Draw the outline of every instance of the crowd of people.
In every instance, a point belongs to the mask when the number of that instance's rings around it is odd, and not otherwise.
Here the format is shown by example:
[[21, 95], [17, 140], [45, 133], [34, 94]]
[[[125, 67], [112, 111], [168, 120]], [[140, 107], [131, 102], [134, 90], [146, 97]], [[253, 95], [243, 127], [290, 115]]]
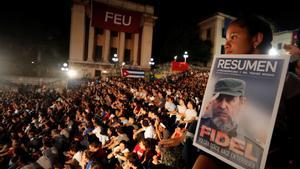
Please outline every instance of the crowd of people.
[[[25, 90], [21, 92], [9, 90], [0, 90], [0, 168], [18, 169], [41, 168], [48, 169], [55, 168], [106, 169], [115, 168], [132, 169], [173, 168], [177, 169], [204, 168], [232, 168], [218, 159], [200, 150], [193, 146], [193, 139], [205, 89], [209, 75], [207, 71], [189, 70], [188, 72], [172, 75], [162, 79], [130, 79], [119, 77], [113, 77], [89, 81], [86, 85], [76, 89], [72, 89], [59, 93], [54, 90]], [[287, 75], [268, 157], [267, 168], [297, 168], [298, 162], [299, 143], [296, 135], [297, 131], [297, 120], [299, 116], [295, 108], [299, 102], [299, 86], [295, 85], [299, 82], [299, 61], [292, 67], [294, 74]], [[267, 50], [271, 47], [272, 33], [269, 25], [255, 17], [247, 17], [238, 19], [232, 22], [227, 29], [225, 49], [226, 54], [266, 54]], [[228, 93], [215, 97], [219, 101], [226, 100]], [[234, 94], [235, 97], [243, 96]]]
[[75, 90], [69, 90], [61, 94], [53, 90], [22, 90], [25, 92], [1, 91], [0, 118], [1, 122], [0, 131], [0, 166], [7, 168], [88, 168], [96, 169], [101, 168], [186, 168], [191, 168], [197, 156], [198, 150], [192, 146], [193, 138], [200, 109], [202, 99], [209, 73], [196, 70], [170, 76], [164, 79], [153, 80], [116, 78], [117, 77], [91, 81], [85, 86]]

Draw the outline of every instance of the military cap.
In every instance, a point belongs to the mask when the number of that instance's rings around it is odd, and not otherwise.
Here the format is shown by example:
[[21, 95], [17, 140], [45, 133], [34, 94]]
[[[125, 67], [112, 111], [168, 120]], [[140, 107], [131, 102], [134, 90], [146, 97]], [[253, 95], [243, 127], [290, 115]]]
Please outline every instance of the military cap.
[[225, 94], [225, 95], [238, 96], [244, 96], [245, 92], [246, 83], [242, 80], [233, 78], [221, 78], [216, 82], [215, 87], [214, 93]]

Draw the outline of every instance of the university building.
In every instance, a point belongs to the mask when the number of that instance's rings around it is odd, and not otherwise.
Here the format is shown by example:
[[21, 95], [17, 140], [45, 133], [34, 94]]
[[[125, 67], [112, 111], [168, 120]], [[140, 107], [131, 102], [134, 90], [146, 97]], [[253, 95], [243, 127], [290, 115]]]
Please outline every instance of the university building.
[[[212, 53], [212, 58], [216, 55], [220, 54], [224, 54], [225, 50], [224, 49], [224, 45], [226, 41], [226, 33], [227, 27], [230, 23], [231, 21], [235, 19], [235, 17], [230, 16], [223, 13], [218, 12], [213, 16], [208, 18], [198, 23], [198, 25], [200, 33], [200, 38], [203, 40], [210, 40], [212, 44], [211, 55]], [[212, 59], [211, 59], [207, 65], [211, 66]]]
[[130, 67], [136, 69], [141, 69], [145, 70], [150, 68], [149, 63], [151, 57], [153, 30], [156, 18], [154, 15], [154, 9], [152, 6], [139, 4], [124, 0], [74, 0], [72, 8], [71, 21], [69, 60], [69, 69], [73, 69], [77, 72], [79, 77], [90, 77], [101, 76], [102, 73], [107, 72], [111, 72], [118, 67], [125, 63], [125, 67]]

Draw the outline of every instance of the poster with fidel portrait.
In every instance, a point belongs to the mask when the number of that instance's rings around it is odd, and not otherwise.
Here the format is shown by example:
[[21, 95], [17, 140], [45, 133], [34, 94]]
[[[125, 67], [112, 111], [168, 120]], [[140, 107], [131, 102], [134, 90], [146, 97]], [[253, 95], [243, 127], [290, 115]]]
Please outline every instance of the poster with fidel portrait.
[[260, 169], [264, 168], [275, 122], [288, 65], [289, 60], [289, 56], [250, 55], [221, 55], [215, 57], [211, 68], [210, 75], [205, 93], [194, 139], [194, 145], [199, 148], [208, 153], [236, 168], [255, 169]]

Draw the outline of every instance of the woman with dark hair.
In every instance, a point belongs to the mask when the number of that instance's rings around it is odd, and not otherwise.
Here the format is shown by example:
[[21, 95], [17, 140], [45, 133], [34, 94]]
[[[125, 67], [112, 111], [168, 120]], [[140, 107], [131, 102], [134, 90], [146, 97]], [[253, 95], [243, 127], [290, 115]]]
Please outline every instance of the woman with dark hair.
[[[269, 25], [263, 18], [256, 16], [252, 15], [239, 18], [233, 21], [229, 26], [226, 33], [225, 54], [267, 54], [270, 49], [271, 49], [272, 33], [271, 27]], [[294, 150], [290, 149], [294, 153], [286, 153], [289, 151], [286, 151], [290, 141], [288, 141], [288, 133], [290, 129], [296, 130], [294, 126], [289, 124], [288, 120], [290, 115], [287, 106], [290, 102], [287, 98], [285, 94], [286, 89], [291, 86], [287, 85], [288, 81], [289, 83], [290, 78], [287, 76], [284, 87], [280, 105], [274, 129], [273, 136], [266, 165], [268, 169], [282, 168], [286, 168], [290, 167], [289, 160], [291, 157], [287, 156], [293, 156], [287, 154], [294, 154], [293, 159], [296, 157], [294, 152], [299, 152], [297, 143]], [[216, 169], [233, 168], [212, 156], [203, 152], [202, 152], [194, 164], [194, 168], [201, 169]], [[289, 125], [291, 128], [285, 128], [281, 126], [282, 124]], [[296, 132], [292, 134], [294, 136]]]
[[226, 36], [225, 51], [226, 54], [267, 54], [268, 52], [271, 48], [271, 43], [273, 39], [272, 36], [272, 31], [268, 23], [261, 18], [256, 16], [246, 16], [237, 19], [232, 22], [229, 26], [227, 30]]

